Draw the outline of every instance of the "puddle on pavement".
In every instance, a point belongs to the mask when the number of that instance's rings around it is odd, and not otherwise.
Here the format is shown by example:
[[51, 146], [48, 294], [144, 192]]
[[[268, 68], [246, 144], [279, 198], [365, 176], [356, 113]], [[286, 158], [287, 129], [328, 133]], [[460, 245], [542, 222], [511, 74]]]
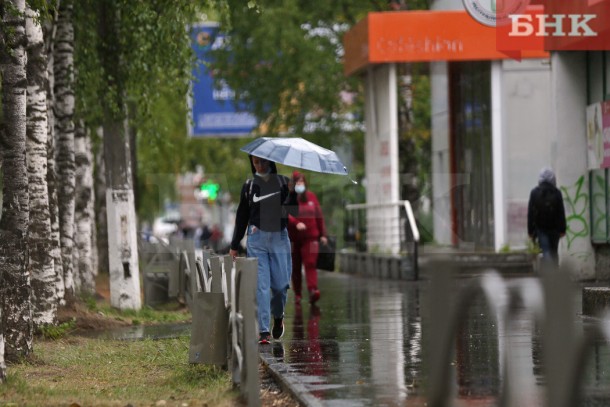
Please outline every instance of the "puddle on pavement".
[[140, 325], [101, 331], [89, 331], [81, 333], [78, 335], [91, 338], [117, 340], [133, 340], [156, 339], [167, 339], [190, 335], [191, 331], [191, 323], [180, 323], [176, 324], [168, 324], [149, 326]]
[[[397, 405], [426, 406], [425, 391], [426, 380], [425, 357], [422, 347], [423, 336], [428, 324], [422, 305], [431, 300], [427, 281], [409, 282], [371, 280], [331, 273], [319, 273], [322, 297], [317, 306], [310, 306], [306, 301], [297, 306], [290, 291], [285, 320], [287, 330], [281, 344], [282, 352], [276, 349], [266, 350], [287, 365], [289, 370], [313, 395], [334, 405]], [[503, 384], [505, 352], [510, 348], [513, 373], [520, 390], [521, 405], [544, 406], [544, 378], [542, 374], [539, 329], [529, 316], [523, 315], [510, 333], [498, 331], [496, 319], [483, 299], [475, 302], [461, 328], [455, 342], [451, 369], [456, 383], [456, 397], [461, 405], [496, 406]], [[585, 369], [585, 395], [580, 406], [610, 405], [610, 351], [606, 343], [599, 343]]]

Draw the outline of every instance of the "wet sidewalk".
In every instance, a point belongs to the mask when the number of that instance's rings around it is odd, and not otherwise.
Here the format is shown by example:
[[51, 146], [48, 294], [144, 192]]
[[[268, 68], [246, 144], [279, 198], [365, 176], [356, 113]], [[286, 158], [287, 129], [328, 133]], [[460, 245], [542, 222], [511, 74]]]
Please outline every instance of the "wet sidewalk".
[[[415, 377], [404, 368], [408, 364], [413, 372], [420, 370], [421, 350], [418, 338], [421, 332], [420, 321], [418, 316], [419, 284], [370, 280], [339, 274], [320, 272], [319, 285], [323, 296], [316, 306], [310, 306], [305, 297], [301, 306], [295, 305], [293, 292], [289, 291], [285, 322], [285, 334], [281, 342], [259, 346], [264, 362], [280, 375], [284, 382], [291, 385], [291, 389], [302, 402], [309, 405], [394, 405], [404, 400]], [[409, 361], [403, 360], [406, 345]], [[408, 344], [402, 341], [412, 337]], [[409, 309], [415, 311], [408, 317]]]
[[[311, 306], [305, 300], [301, 306], [295, 305], [293, 293], [289, 291], [284, 338], [269, 345], [259, 345], [262, 360], [302, 404], [312, 406], [425, 406], [426, 371], [422, 332], [426, 330], [426, 302], [444, 300], [431, 297], [428, 280], [413, 282], [375, 280], [335, 273], [320, 272], [319, 278], [322, 297], [317, 306]], [[514, 356], [513, 377], [517, 378], [523, 406], [544, 406], [544, 378], [542, 374], [539, 329], [528, 315], [517, 321], [513, 332], [498, 332], [495, 319], [482, 299], [471, 309], [455, 342], [455, 357], [449, 369], [453, 369], [457, 391], [455, 396], [463, 406], [496, 406], [502, 388], [504, 375], [503, 354], [509, 348]], [[600, 342], [585, 369], [585, 396], [582, 405], [591, 406], [610, 405], [610, 352], [606, 344]], [[586, 329], [587, 320], [576, 314], [574, 319]], [[536, 277], [523, 277], [521, 281], [533, 281]]]

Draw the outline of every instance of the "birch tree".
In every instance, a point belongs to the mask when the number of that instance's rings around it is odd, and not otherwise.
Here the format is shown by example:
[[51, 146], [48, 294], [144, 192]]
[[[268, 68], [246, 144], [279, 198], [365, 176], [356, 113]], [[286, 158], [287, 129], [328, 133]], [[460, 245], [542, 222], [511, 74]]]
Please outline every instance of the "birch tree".
[[92, 262], [93, 202], [94, 193], [93, 188], [93, 167], [91, 149], [91, 141], [83, 122], [76, 127], [75, 136], [76, 189], [75, 200], [75, 221], [74, 280], [76, 292], [93, 295], [95, 291], [95, 283]]
[[[108, 238], [106, 202], [106, 187], [105, 170], [103, 148], [98, 148], [94, 153], [94, 158], [95, 194], [94, 207], [97, 233], [95, 235], [97, 254], [94, 270], [100, 273], [104, 273], [109, 274]], [[99, 128], [97, 133], [101, 140], [103, 136], [103, 129]]]
[[[28, 259], [27, 239], [29, 216], [28, 176], [26, 162], [26, 65], [25, 0], [7, 0], [1, 3], [2, 26], [4, 45], [0, 51], [0, 69], [2, 73], [2, 91], [3, 129], [0, 141], [4, 156], [3, 169], [3, 199], [2, 216], [0, 220], [0, 260], [2, 307], [1, 324], [5, 335], [0, 341], [0, 349], [4, 338], [4, 354], [7, 360], [16, 360], [29, 354], [32, 349], [33, 332], [30, 297], [31, 289], [29, 274], [27, 269]], [[0, 377], [5, 378], [4, 358], [0, 362]]]
[[109, 102], [104, 108], [103, 120], [103, 140], [106, 170], [106, 182], [107, 186], [106, 199], [107, 212], [111, 302], [112, 306], [122, 309], [132, 309], [139, 310], [141, 306], [140, 283], [137, 244], [136, 218], [129, 160], [130, 156], [130, 149], [124, 114], [125, 105], [124, 94], [125, 90], [120, 69], [121, 63], [119, 28], [119, 14], [117, 4], [111, 1], [105, 1], [100, 3], [100, 30], [99, 35], [102, 45], [101, 60], [108, 86], [108, 93], [106, 97]]
[[103, 134], [102, 123], [103, 109], [106, 103], [103, 98], [106, 92], [99, 54], [101, 40], [98, 35], [100, 0], [81, 0], [75, 3], [73, 20], [75, 24], [75, 45], [76, 97], [75, 116], [84, 121], [95, 159], [91, 160], [94, 170], [94, 222], [92, 227], [95, 231], [92, 235], [92, 268], [94, 274], [101, 273], [108, 274], [108, 249], [106, 211], [106, 190], [102, 143]]
[[26, 142], [30, 217], [28, 236], [28, 244], [30, 252], [29, 272], [32, 280], [33, 320], [35, 326], [55, 323], [56, 319], [58, 301], [55, 283], [56, 276], [51, 251], [52, 247], [47, 178], [47, 139], [48, 135], [47, 96], [48, 77], [47, 72], [47, 60], [42, 28], [39, 14], [28, 7], [26, 11], [26, 32], [28, 40], [27, 53], [28, 60], [27, 67], [27, 138]]
[[49, 207], [51, 230], [51, 254], [54, 263], [55, 279], [55, 289], [60, 304], [64, 304], [65, 290], [59, 224], [55, 152], [55, 116], [53, 108], [54, 102], [54, 46], [59, 10], [55, 7], [52, 20], [48, 21], [44, 26], [44, 35], [46, 46], [48, 82], [47, 83], [47, 115], [48, 119], [47, 136], [47, 180], [49, 203]]
[[74, 293], [73, 260], [74, 240], [75, 186], [74, 120], [74, 66], [73, 62], [74, 34], [72, 19], [73, 4], [71, 0], [62, 0], [59, 7], [59, 13], [54, 51], [55, 101], [54, 105], [57, 157], [59, 226], [60, 230], [61, 249], [64, 279], [65, 295], [68, 300]]
[[[77, 47], [78, 77], [79, 105], [87, 116], [87, 125], [93, 128], [103, 126], [103, 150], [105, 169], [108, 242], [111, 298], [112, 305], [121, 308], [140, 308], [139, 270], [137, 256], [137, 221], [135, 211], [130, 152], [132, 148], [127, 129], [131, 126], [139, 131], [138, 138], [144, 132], [142, 124], [147, 123], [146, 129], [154, 128], [158, 118], [151, 114], [151, 107], [163, 90], [171, 89], [177, 93], [181, 92], [181, 100], [185, 99], [190, 72], [192, 55], [187, 27], [197, 15], [200, 4], [189, 0], [175, 0], [169, 8], [165, 0], [150, 0], [143, 2], [120, 0], [82, 0], [76, 3], [78, 38]], [[126, 105], [133, 106], [133, 116], [128, 120]], [[100, 250], [100, 269], [104, 267], [104, 253]], [[88, 49], [79, 49], [85, 37]], [[98, 236], [102, 245], [103, 233], [100, 229]], [[97, 31], [93, 37], [91, 27], [96, 27]], [[90, 52], [91, 48], [97, 49], [96, 53]]]

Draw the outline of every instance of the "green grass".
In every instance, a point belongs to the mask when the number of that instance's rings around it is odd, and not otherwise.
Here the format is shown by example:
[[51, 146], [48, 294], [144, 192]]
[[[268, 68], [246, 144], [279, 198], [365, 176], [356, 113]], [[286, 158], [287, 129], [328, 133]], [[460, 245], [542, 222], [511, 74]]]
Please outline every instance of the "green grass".
[[45, 325], [38, 328], [39, 333], [43, 338], [47, 339], [56, 340], [61, 338], [69, 334], [75, 328], [76, 324], [75, 318], [71, 320], [57, 325]]
[[26, 362], [9, 365], [7, 382], [0, 387], [0, 406], [68, 406], [72, 405], [89, 406], [153, 406], [157, 405], [174, 406], [228, 406], [237, 404], [238, 394], [233, 390], [229, 373], [213, 366], [194, 365], [188, 364], [189, 337], [161, 340], [125, 341], [90, 339], [75, 336], [53, 341], [43, 339], [35, 341], [33, 354]]
[[[40, 328], [34, 340], [33, 353], [21, 362], [7, 365], [7, 382], [0, 386], [0, 407], [13, 406], [167, 406], [230, 406], [239, 405], [237, 391], [233, 389], [230, 373], [214, 366], [193, 365], [188, 363], [190, 337], [186, 336], [173, 339], [130, 341], [88, 338], [73, 335], [78, 320], [87, 319], [94, 321], [96, 327], [104, 329], [105, 323], [120, 320], [135, 325], [149, 325], [191, 321], [191, 312], [176, 302], [153, 308], [145, 306], [139, 311], [122, 311], [110, 306], [107, 301], [97, 301], [91, 297], [84, 297], [79, 300], [75, 309], [79, 310], [72, 319], [57, 326], [45, 326]], [[116, 325], [108, 324], [105, 328], [111, 328]]]
[[171, 302], [154, 308], [147, 306], [143, 306], [139, 311], [129, 310], [120, 310], [110, 306], [107, 302], [99, 303], [89, 296], [82, 299], [88, 310], [91, 312], [99, 313], [107, 317], [122, 320], [130, 320], [133, 325], [148, 324], [170, 323], [187, 322], [191, 320], [191, 313], [185, 308], [176, 302]]

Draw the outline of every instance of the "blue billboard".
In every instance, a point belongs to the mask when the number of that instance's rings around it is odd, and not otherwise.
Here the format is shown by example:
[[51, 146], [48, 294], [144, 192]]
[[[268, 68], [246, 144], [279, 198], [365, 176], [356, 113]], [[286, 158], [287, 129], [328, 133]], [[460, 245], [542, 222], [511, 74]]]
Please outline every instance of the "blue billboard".
[[190, 34], [192, 47], [197, 59], [196, 66], [193, 71], [194, 79], [191, 84], [192, 96], [190, 103], [190, 113], [189, 136], [194, 137], [233, 137], [249, 135], [258, 123], [257, 118], [241, 106], [235, 103], [235, 92], [225, 83], [215, 84], [213, 73], [208, 64], [213, 61], [210, 51], [221, 47], [224, 42], [224, 35], [219, 32], [218, 24], [212, 23], [200, 23], [192, 26]]

